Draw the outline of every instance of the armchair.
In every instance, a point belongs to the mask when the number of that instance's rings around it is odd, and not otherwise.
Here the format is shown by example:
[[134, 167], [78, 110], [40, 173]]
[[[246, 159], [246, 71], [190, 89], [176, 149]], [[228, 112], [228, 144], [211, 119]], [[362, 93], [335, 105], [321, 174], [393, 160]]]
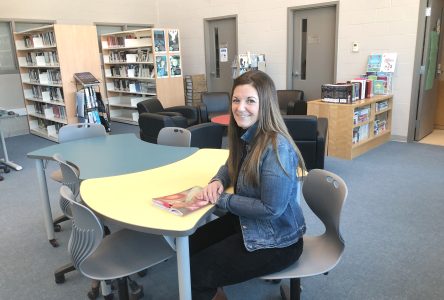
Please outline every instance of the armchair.
[[197, 124], [199, 119], [198, 112], [197, 108], [190, 106], [176, 106], [168, 108], [164, 108], [160, 101], [156, 98], [150, 98], [152, 99], [143, 100], [137, 104], [137, 108], [140, 116], [143, 113], [155, 113], [164, 115], [169, 116], [182, 116], [186, 119], [187, 123], [186, 127], [191, 126]]
[[157, 143], [158, 134], [162, 128], [167, 127], [174, 127], [187, 128], [187, 120], [184, 116], [180, 115], [176, 115], [170, 116], [162, 114], [154, 113], [149, 113], [145, 112], [141, 114], [140, 113], [138, 122], [140, 130], [140, 138], [144, 141], [152, 143]]
[[201, 97], [202, 102], [199, 107], [200, 119], [202, 123], [209, 122], [212, 117], [229, 113], [229, 107], [230, 97], [228, 93], [224, 92], [204, 92]]
[[307, 104], [304, 100], [304, 92], [301, 90], [277, 90], [277, 94], [279, 106], [282, 115], [307, 115]]
[[287, 115], [282, 117], [286, 125], [291, 136], [298, 147], [305, 161], [308, 170], [315, 169], [324, 169], [324, 162], [326, 142], [328, 126], [328, 119], [324, 118], [318, 118], [315, 116], [305, 116]]

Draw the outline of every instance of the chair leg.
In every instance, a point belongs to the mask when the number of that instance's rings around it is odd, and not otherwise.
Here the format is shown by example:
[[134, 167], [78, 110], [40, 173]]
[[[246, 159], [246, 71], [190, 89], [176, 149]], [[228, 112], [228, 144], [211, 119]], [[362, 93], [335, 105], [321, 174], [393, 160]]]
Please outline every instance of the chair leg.
[[118, 295], [120, 300], [129, 300], [127, 278], [125, 277], [126, 278], [121, 278], [117, 279], [118, 291]]
[[58, 284], [65, 282], [65, 274], [70, 272], [76, 270], [72, 263], [69, 263], [57, 269], [54, 273], [55, 278], [55, 282]]
[[300, 284], [300, 278], [294, 278], [290, 279], [290, 284], [289, 288], [287, 285], [282, 285], [280, 286], [280, 290], [281, 296], [283, 300], [300, 300], [301, 287]]
[[62, 222], [67, 221], [70, 219], [67, 216], [63, 215], [59, 217], [58, 217], [53, 221], [54, 231], [56, 232], [60, 232], [61, 230], [61, 226], [59, 224]]

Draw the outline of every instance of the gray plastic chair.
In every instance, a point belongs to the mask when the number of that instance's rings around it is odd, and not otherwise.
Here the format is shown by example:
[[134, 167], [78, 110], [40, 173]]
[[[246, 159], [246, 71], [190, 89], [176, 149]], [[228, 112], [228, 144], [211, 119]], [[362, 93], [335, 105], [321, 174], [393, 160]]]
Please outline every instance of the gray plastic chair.
[[[75, 124], [69, 124], [64, 126], [59, 129], [58, 137], [59, 143], [63, 143], [71, 141], [76, 140], [87, 138], [97, 137], [106, 135], [106, 131], [103, 125], [94, 123], [77, 123]], [[52, 179], [58, 182], [62, 182], [62, 175], [60, 170], [56, 170], [50, 175], [51, 179]]]
[[[106, 136], [106, 131], [103, 125], [99, 124], [91, 123], [78, 123], [74, 124], [69, 124], [64, 126], [60, 128], [59, 133], [59, 143], [63, 143], [75, 140], [102, 136]], [[63, 183], [63, 179], [62, 172], [61, 168], [51, 173], [50, 177], [57, 182]], [[57, 218], [53, 221], [54, 226], [54, 230], [57, 232], [61, 230], [59, 223], [63, 222], [69, 219], [64, 215]], [[72, 163], [68, 162], [68, 164], [73, 165]]]
[[[62, 184], [70, 189], [73, 194], [75, 199], [79, 202], [80, 181], [79, 177], [80, 171], [78, 167], [74, 164], [63, 159], [60, 154], [54, 154], [53, 159], [59, 164], [62, 176]], [[74, 264], [70, 263], [62, 266], [55, 270], [54, 274], [55, 282], [58, 284], [65, 282], [65, 274], [75, 270]], [[62, 197], [60, 197], [59, 202], [60, 207], [63, 213], [63, 217], [58, 218], [59, 221], [72, 219], [72, 215], [70, 202]]]
[[[105, 280], [124, 279], [128, 276], [146, 269], [172, 257], [175, 253], [162, 236], [156, 235], [125, 229], [120, 230], [104, 237], [104, 231], [102, 223], [90, 209], [75, 200], [75, 196], [67, 186], [61, 186], [60, 191], [61, 197], [70, 202], [73, 217], [72, 230], [68, 246], [68, 250], [70, 254], [74, 266], [78, 270], [85, 276], [92, 279], [101, 281]], [[119, 288], [124, 289], [127, 295], [127, 285], [126, 280], [120, 280]]]
[[175, 127], [163, 127], [159, 132], [158, 136], [157, 143], [161, 145], [173, 146], [186, 147], [190, 147], [191, 139], [191, 132], [188, 130], [183, 128]]
[[317, 236], [304, 236], [304, 242], [303, 251], [298, 261], [289, 267], [279, 272], [261, 277], [268, 280], [285, 279], [290, 278], [290, 289], [281, 285], [281, 295], [283, 299], [300, 299], [300, 278], [329, 273], [339, 262], [342, 256], [345, 246], [345, 244], [340, 232], [340, 217], [343, 204], [347, 198], [348, 190], [346, 185], [342, 178], [331, 172], [319, 169], [313, 169], [308, 174], [303, 184], [302, 192], [306, 202], [310, 208], [323, 223], [325, 227], [325, 232]]

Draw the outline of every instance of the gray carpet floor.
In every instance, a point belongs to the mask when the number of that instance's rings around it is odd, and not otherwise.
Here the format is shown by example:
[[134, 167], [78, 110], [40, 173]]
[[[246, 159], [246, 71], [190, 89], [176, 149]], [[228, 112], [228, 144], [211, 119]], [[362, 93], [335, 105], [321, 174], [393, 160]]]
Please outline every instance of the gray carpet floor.
[[[351, 161], [327, 157], [325, 168], [340, 175], [346, 182], [349, 188], [349, 195], [343, 210], [341, 228], [346, 244], [345, 253], [341, 262], [328, 276], [324, 275], [303, 279], [302, 299], [444, 299], [444, 217], [444, 147], [410, 143], [389, 142]], [[63, 231], [55, 234], [61, 246], [53, 249], [47, 242], [43, 223], [34, 161], [26, 158], [26, 153], [53, 144], [49, 141], [32, 135], [25, 135], [6, 139], [10, 159], [24, 166], [23, 171], [11, 171], [0, 184], [0, 299], [85, 299], [91, 282], [76, 271], [67, 275], [65, 284], [55, 285], [53, 278], [53, 270], [69, 261], [66, 248], [70, 233], [69, 222], [62, 224]], [[175, 258], [150, 269], [146, 277], [135, 279], [144, 286], [146, 299], [178, 299], [177, 275]], [[230, 299], [279, 299], [279, 286], [257, 279], [225, 288]], [[324, 229], [304, 204], [308, 234], [318, 234]], [[53, 214], [57, 216], [60, 212], [57, 193], [59, 185], [48, 179]], [[128, 132], [139, 133], [136, 126], [113, 123], [113, 134]], [[49, 163], [47, 174], [56, 169], [55, 163]]]

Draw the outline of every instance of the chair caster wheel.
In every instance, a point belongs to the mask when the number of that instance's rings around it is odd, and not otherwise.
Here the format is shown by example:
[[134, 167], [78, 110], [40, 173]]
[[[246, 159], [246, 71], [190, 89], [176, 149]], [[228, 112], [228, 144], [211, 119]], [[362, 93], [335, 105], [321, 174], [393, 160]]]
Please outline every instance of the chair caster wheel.
[[147, 269], [146, 269], [144, 270], [143, 270], [137, 273], [139, 276], [139, 277], [143, 277], [146, 276], [147, 272]]
[[99, 287], [94, 287], [87, 293], [88, 299], [93, 300], [97, 299], [99, 295]]
[[56, 239], [51, 239], [50, 241], [49, 239], [49, 243], [54, 247], [58, 247], [59, 245]]
[[62, 273], [61, 275], [56, 275], [55, 278], [55, 283], [57, 284], [61, 284], [65, 282], [65, 277]]
[[57, 224], [52, 225], [54, 226], [54, 231], [57, 232], [61, 232], [61, 225]]
[[5, 173], [9, 173], [11, 170], [8, 168], [7, 167], [4, 171]]

